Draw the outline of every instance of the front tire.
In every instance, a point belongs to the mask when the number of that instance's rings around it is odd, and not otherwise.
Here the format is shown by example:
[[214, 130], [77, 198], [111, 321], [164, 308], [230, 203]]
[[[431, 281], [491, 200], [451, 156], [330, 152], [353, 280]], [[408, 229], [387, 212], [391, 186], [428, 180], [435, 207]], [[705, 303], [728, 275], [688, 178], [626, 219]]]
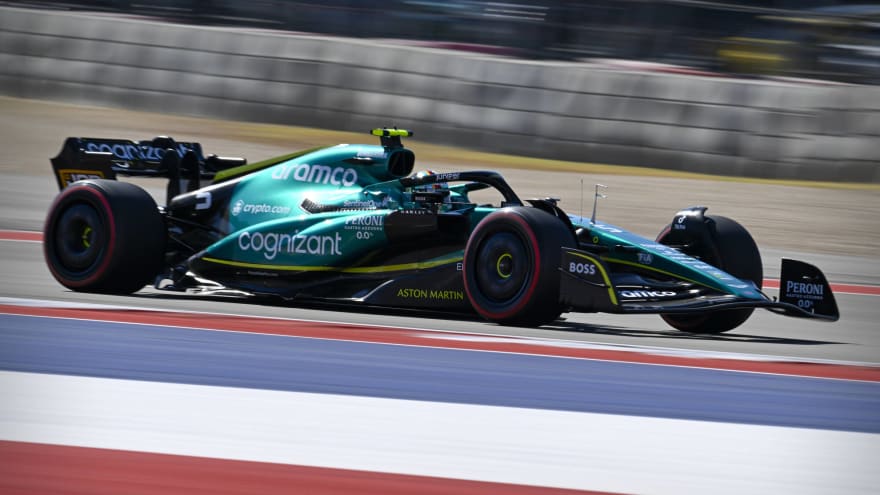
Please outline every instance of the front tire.
[[44, 227], [44, 255], [51, 273], [60, 284], [75, 291], [119, 294], [135, 293], [153, 280], [160, 270], [163, 262], [166, 234], [165, 224], [155, 202], [147, 192], [133, 184], [107, 180], [88, 180], [75, 183], [62, 191], [52, 203]]
[[[698, 239], [689, 239], [687, 243], [692, 243], [694, 247], [685, 251], [688, 255], [693, 256], [740, 279], [752, 281], [760, 290], [763, 282], [763, 266], [759, 250], [751, 235], [744, 227], [732, 219], [721, 216], [706, 216], [705, 220], [711, 242], [707, 244]], [[717, 334], [729, 331], [743, 324], [753, 314], [754, 308], [746, 308], [711, 312], [697, 315], [661, 314], [662, 319], [673, 327], [681, 331], [698, 334]], [[657, 241], [662, 244], [668, 244], [672, 231], [670, 224], [657, 236]]]
[[560, 220], [547, 212], [532, 207], [510, 207], [493, 212], [481, 221], [470, 236], [464, 253], [463, 274], [465, 291], [474, 309], [484, 318], [500, 323], [536, 326], [554, 321], [562, 312], [559, 297], [560, 276], [559, 271], [562, 247], [574, 247], [575, 237]]

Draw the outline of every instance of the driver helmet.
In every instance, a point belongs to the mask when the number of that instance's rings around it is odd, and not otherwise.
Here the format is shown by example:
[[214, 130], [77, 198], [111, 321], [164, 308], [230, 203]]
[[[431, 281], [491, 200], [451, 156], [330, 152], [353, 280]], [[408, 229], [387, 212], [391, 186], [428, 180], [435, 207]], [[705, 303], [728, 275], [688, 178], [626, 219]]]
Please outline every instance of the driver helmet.
[[[448, 183], [444, 182], [437, 182], [420, 185], [415, 187], [415, 190], [419, 191], [430, 192], [440, 192], [444, 190], [449, 190]], [[437, 175], [435, 171], [429, 169], [427, 170], [420, 171], [415, 174], [415, 178], [419, 178], [419, 179], [430, 176]]]
[[[449, 185], [445, 182], [436, 182], [416, 186], [412, 189], [416, 192], [431, 192], [443, 194], [443, 202], [446, 203], [452, 202], [449, 193]], [[417, 178], [423, 178], [429, 176], [437, 175], [435, 171], [428, 169], [416, 173], [414, 177]]]

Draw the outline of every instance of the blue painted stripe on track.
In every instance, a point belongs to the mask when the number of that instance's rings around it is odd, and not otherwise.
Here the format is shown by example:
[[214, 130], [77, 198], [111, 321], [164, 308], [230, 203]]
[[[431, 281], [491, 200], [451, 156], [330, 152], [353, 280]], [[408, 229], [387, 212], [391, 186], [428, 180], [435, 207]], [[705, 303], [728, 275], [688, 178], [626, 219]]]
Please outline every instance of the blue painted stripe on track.
[[154, 326], [9, 315], [0, 315], [0, 369], [4, 370], [237, 387], [558, 410], [880, 433], [880, 383], [823, 379], [516, 354], [417, 347]]

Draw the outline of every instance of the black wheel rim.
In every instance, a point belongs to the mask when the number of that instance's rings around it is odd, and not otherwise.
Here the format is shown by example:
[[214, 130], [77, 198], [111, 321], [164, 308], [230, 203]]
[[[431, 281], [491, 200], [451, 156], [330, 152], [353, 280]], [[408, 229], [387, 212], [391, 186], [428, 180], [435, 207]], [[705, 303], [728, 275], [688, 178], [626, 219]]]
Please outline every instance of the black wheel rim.
[[55, 233], [55, 251], [60, 262], [68, 270], [75, 273], [88, 271], [100, 258], [104, 250], [105, 238], [103, 223], [99, 214], [92, 206], [85, 204], [76, 204], [67, 209], [61, 216], [56, 224]]
[[477, 286], [481, 294], [493, 302], [502, 303], [515, 299], [525, 286], [530, 277], [531, 269], [531, 262], [529, 254], [522, 240], [512, 233], [502, 232], [489, 236], [480, 247], [479, 253], [475, 261], [474, 273]]

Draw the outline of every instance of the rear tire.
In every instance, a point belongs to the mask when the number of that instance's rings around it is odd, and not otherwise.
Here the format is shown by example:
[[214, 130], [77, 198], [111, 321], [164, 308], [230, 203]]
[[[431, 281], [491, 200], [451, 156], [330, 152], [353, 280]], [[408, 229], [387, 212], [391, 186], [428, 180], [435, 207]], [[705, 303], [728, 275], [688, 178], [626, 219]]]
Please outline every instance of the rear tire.
[[62, 191], [53, 202], [44, 226], [44, 255], [50, 271], [59, 283], [74, 291], [120, 294], [136, 292], [152, 281], [159, 272], [163, 263], [166, 234], [165, 224], [155, 202], [147, 192], [133, 184], [107, 180], [78, 181]]
[[[752, 281], [760, 290], [763, 282], [763, 265], [757, 245], [747, 230], [734, 220], [721, 216], [705, 216], [712, 243], [708, 246], [695, 240], [696, 248], [684, 252], [741, 279]], [[673, 327], [681, 331], [698, 334], [719, 334], [733, 329], [744, 323], [753, 314], [754, 308], [710, 312], [698, 315], [683, 315], [661, 314], [662, 319]], [[671, 231], [671, 225], [665, 228], [658, 236], [657, 241], [662, 244], [666, 244]]]
[[559, 269], [562, 247], [572, 247], [576, 244], [573, 234], [557, 217], [538, 209], [527, 207], [508, 207], [492, 213], [480, 222], [468, 240], [464, 255], [463, 269], [464, 287], [473, 308], [484, 318], [500, 323], [537, 326], [554, 321], [562, 312], [559, 297], [560, 274]]

